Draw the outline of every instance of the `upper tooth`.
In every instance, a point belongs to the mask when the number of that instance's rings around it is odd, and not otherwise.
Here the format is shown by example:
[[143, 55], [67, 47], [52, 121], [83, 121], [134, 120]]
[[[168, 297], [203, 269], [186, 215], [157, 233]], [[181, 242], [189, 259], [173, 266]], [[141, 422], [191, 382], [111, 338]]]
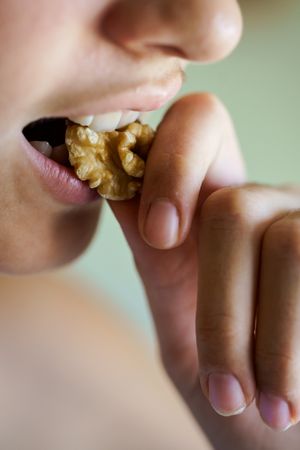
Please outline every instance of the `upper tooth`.
[[134, 122], [139, 118], [140, 114], [140, 112], [127, 110], [129, 111], [127, 111], [123, 112], [121, 119], [117, 127], [117, 128], [121, 128], [126, 126], [133, 122]]
[[52, 153], [52, 147], [48, 142], [44, 141], [32, 141], [30, 142], [33, 147], [41, 153], [48, 157], [50, 157]]
[[151, 115], [153, 111], [148, 111], [146, 112], [140, 113], [139, 120], [142, 124], [146, 124], [149, 120], [150, 116]]
[[91, 124], [89, 125], [91, 129], [92, 129], [97, 132], [110, 131], [114, 131], [117, 127], [121, 119], [122, 113], [121, 111], [117, 111], [119, 112], [115, 112], [103, 114], [95, 116]]
[[69, 117], [70, 120], [83, 126], [89, 126], [92, 122], [94, 118], [94, 115], [87, 115], [85, 116], [77, 116]]
[[69, 117], [70, 120], [83, 126], [88, 126], [92, 129], [97, 132], [113, 131], [119, 128], [121, 128], [139, 119], [144, 116], [144, 113], [140, 113], [139, 111], [126, 110], [128, 111], [120, 111], [102, 114], [93, 116], [94, 115], [85, 116]]

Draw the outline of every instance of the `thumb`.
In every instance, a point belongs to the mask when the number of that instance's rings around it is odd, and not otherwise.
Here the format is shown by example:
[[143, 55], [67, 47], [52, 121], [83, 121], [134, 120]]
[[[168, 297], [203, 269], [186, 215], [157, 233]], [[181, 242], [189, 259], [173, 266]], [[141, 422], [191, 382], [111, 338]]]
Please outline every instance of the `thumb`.
[[[142, 195], [132, 200], [123, 202], [108, 202], [122, 228], [135, 256], [144, 248], [140, 240], [141, 236], [148, 244], [159, 249], [175, 247], [183, 243], [190, 230], [196, 208], [200, 205], [210, 193], [224, 186], [240, 184], [246, 181], [246, 172], [245, 167], [231, 119], [225, 107], [216, 97], [205, 93], [187, 95], [176, 102], [169, 110], [159, 126], [154, 143], [148, 154]], [[165, 229], [164, 218], [157, 217], [155, 226], [150, 227], [154, 238], [145, 235], [145, 225], [149, 207], [157, 199], [167, 200], [176, 206], [180, 221], [178, 236], [173, 245], [169, 246], [160, 245], [159, 239], [155, 239], [155, 234], [160, 233]]]

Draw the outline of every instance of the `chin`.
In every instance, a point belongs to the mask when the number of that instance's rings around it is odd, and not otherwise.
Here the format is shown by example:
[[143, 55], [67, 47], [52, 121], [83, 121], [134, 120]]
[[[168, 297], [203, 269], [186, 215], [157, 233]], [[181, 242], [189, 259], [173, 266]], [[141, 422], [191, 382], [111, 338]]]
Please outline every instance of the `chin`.
[[12, 275], [29, 275], [48, 271], [58, 269], [71, 263], [82, 255], [89, 245], [95, 233], [99, 219], [100, 208], [99, 204], [83, 210], [80, 209], [63, 214], [52, 223], [52, 225], [42, 230], [30, 228], [26, 234], [22, 229], [22, 235], [16, 236], [14, 241], [10, 240], [10, 243], [5, 245], [5, 251], [1, 253], [0, 262], [0, 273]]

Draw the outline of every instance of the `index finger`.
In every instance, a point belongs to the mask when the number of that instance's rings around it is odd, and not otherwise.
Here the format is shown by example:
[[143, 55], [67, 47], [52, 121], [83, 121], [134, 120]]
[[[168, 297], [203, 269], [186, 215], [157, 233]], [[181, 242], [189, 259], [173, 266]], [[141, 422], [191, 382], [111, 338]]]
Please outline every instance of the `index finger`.
[[152, 246], [159, 249], [165, 249], [178, 246], [184, 241], [190, 229], [193, 218], [199, 199], [199, 194], [206, 196], [215, 189], [225, 186], [244, 182], [246, 177], [243, 162], [230, 118], [222, 104], [211, 94], [203, 93], [201, 94], [192, 94], [181, 99], [168, 111], [159, 128], [147, 161], [139, 214], [139, 227], [141, 235]]

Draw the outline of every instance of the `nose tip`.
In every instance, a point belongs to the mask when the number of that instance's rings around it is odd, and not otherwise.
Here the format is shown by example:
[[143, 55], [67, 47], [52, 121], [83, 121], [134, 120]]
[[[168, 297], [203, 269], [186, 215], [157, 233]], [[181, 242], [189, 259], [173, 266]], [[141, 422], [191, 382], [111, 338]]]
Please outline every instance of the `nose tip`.
[[198, 50], [193, 53], [195, 60], [209, 62], [218, 60], [223, 58], [232, 52], [237, 45], [240, 39], [242, 33], [243, 23], [241, 12], [239, 7], [236, 1], [232, 1], [222, 2], [222, 8], [218, 6], [221, 2], [217, 1], [218, 2], [210, 2], [210, 11], [204, 24], [202, 30], [199, 29], [198, 40], [199, 45]]
[[235, 47], [239, 41], [242, 29], [242, 16], [236, 0], [123, 0], [114, 5], [108, 12], [103, 21], [103, 30], [108, 37], [115, 42], [132, 51], [143, 54], [157, 50], [170, 55], [177, 55], [188, 60], [200, 62], [206, 62], [215, 61], [228, 55]]

